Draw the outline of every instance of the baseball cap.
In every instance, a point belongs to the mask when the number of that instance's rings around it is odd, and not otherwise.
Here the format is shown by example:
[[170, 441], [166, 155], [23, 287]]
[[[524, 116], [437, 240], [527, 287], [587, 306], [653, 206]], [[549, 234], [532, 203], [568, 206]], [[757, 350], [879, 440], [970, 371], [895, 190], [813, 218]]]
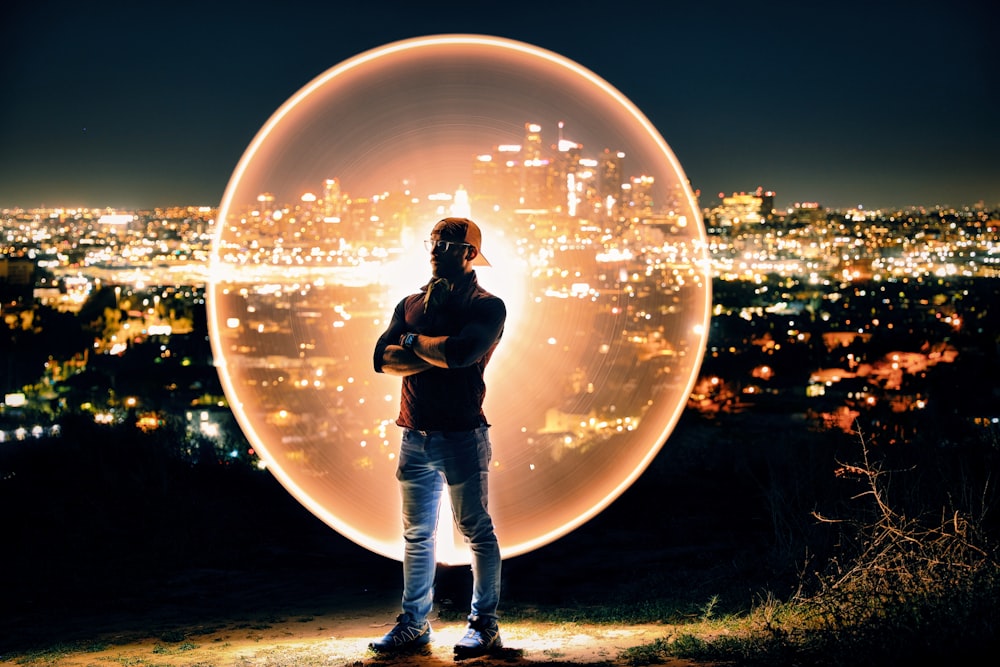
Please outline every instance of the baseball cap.
[[446, 224], [449, 238], [454, 237], [453, 240], [465, 242], [477, 249], [477, 255], [473, 262], [474, 265], [492, 266], [482, 253], [482, 234], [478, 225], [473, 221], [467, 218], [444, 218], [437, 224]]

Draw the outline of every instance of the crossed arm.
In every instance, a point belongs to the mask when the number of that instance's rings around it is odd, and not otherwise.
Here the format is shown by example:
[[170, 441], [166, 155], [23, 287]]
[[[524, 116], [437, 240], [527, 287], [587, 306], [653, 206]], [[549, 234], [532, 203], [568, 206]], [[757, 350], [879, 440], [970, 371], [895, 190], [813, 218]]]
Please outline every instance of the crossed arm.
[[[460, 333], [454, 336], [443, 336], [417, 335], [411, 347], [407, 349], [396, 343], [387, 344], [382, 350], [380, 357], [376, 357], [376, 370], [395, 376], [409, 376], [435, 367], [442, 368], [462, 367], [474, 363], [495, 343], [499, 333], [495, 325], [502, 332], [504, 313], [501, 306], [498, 324], [475, 322], [467, 324]], [[397, 313], [382, 339], [396, 341], [405, 331], [406, 324]]]
[[387, 374], [398, 376], [406, 376], [421, 372], [432, 367], [448, 368], [444, 350], [445, 342], [448, 336], [432, 336], [418, 335], [410, 349], [406, 349], [399, 345], [388, 345], [383, 352], [383, 358], [382, 371]]

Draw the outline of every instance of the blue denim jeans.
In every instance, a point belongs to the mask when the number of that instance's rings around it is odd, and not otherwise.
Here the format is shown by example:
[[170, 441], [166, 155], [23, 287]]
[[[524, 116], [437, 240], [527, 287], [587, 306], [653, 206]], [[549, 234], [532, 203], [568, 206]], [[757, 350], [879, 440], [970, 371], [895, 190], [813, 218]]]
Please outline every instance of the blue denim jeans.
[[470, 546], [473, 578], [471, 615], [496, 619], [500, 590], [501, 556], [491, 517], [488, 512], [488, 470], [491, 457], [491, 446], [486, 425], [473, 430], [456, 432], [403, 430], [397, 476], [401, 485], [404, 538], [404, 585], [402, 607], [413, 623], [422, 623], [431, 612], [436, 565], [435, 544], [439, 505], [443, 488], [447, 485], [456, 524]]

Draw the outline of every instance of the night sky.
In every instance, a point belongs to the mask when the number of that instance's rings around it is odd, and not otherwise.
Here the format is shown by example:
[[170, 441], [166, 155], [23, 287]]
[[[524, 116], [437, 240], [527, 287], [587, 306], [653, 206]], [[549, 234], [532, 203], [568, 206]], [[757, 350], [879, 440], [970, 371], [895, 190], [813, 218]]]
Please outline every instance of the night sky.
[[233, 170], [255, 134], [280, 105], [315, 77], [356, 54], [400, 39], [445, 33], [474, 33], [520, 40], [572, 59], [614, 85], [650, 119], [675, 153], [704, 206], [713, 204], [720, 192], [748, 191], [760, 186], [777, 191], [777, 206], [815, 200], [828, 208], [1000, 204], [1000, 61], [994, 40], [998, 14], [982, 1], [789, 3], [645, 2], [272, 2], [43, 2], [12, 2], [0, 11], [3, 38], [0, 70], [0, 207], [73, 206], [146, 207], [219, 204]]

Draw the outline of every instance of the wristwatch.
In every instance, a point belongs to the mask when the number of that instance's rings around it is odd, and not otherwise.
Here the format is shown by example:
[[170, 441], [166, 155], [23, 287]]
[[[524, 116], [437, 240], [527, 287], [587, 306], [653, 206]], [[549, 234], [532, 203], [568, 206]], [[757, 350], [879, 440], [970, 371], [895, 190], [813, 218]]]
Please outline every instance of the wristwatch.
[[417, 338], [418, 334], [410, 332], [403, 335], [400, 340], [400, 344], [403, 348], [407, 349], [411, 349]]

